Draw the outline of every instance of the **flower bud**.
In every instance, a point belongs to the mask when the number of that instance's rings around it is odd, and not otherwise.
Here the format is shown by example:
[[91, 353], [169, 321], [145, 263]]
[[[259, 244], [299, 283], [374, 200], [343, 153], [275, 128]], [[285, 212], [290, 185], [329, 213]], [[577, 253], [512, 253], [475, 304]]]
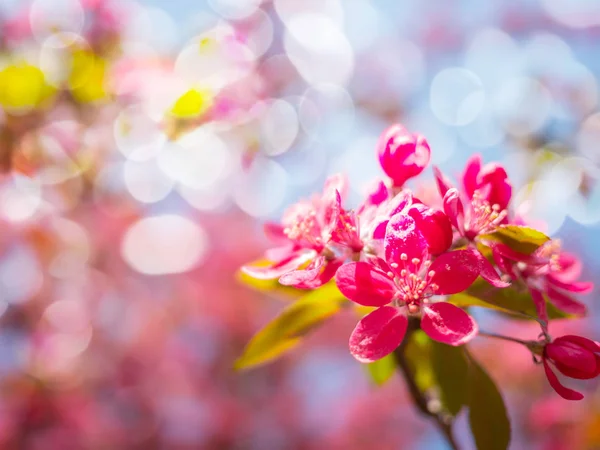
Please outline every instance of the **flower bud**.
[[593, 341], [582, 337], [570, 335], [566, 335], [558, 338], [545, 346], [544, 353], [544, 357], [550, 360], [561, 373], [571, 378], [584, 379], [590, 379], [600, 375], [600, 345]]
[[399, 187], [403, 185], [407, 180], [420, 174], [428, 164], [430, 159], [430, 147], [423, 135], [411, 133], [400, 124], [396, 124], [385, 130], [380, 137], [377, 146], [378, 155], [381, 166], [385, 173], [392, 179], [394, 186]]
[[498, 205], [501, 211], [506, 209], [510, 200], [512, 193], [512, 187], [509, 181], [506, 171], [500, 164], [494, 163], [488, 164], [482, 167], [481, 155], [474, 155], [468, 162], [463, 177], [463, 185], [468, 196], [472, 198], [475, 191], [478, 191], [479, 195], [491, 205]]

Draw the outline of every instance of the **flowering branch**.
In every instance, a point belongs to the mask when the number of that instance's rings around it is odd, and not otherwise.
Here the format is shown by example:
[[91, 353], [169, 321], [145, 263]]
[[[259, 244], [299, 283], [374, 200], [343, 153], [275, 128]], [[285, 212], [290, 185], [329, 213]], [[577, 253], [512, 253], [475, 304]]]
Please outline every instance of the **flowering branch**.
[[[452, 430], [453, 416], [468, 405], [471, 429], [478, 449], [507, 448], [510, 441], [510, 427], [503, 399], [492, 378], [473, 360], [466, 361], [462, 351], [447, 350], [466, 344], [478, 335], [520, 343], [531, 351], [535, 362], [542, 362], [550, 384], [564, 399], [579, 400], [583, 395], [560, 384], [552, 368], [571, 378], [590, 379], [600, 375], [600, 343], [576, 336], [564, 336], [552, 341], [549, 331], [549, 319], [583, 316], [587, 307], [573, 295], [591, 292], [593, 283], [579, 281], [582, 266], [577, 258], [561, 250], [559, 242], [524, 224], [523, 219], [512, 214], [510, 207], [512, 187], [504, 167], [494, 163], [484, 165], [480, 156], [475, 155], [468, 161], [458, 188], [439, 169], [433, 168], [439, 197], [417, 197], [404, 183], [422, 173], [430, 161], [430, 147], [423, 135], [411, 133], [400, 125], [394, 125], [383, 133], [377, 145], [380, 166], [388, 178], [378, 182], [355, 211], [344, 209], [343, 199], [348, 187], [343, 175], [334, 175], [327, 180], [322, 193], [289, 206], [280, 223], [266, 223], [265, 232], [277, 246], [267, 252], [268, 265], [249, 265], [242, 268], [244, 275], [261, 280], [278, 279], [280, 284], [300, 289], [315, 289], [335, 283], [339, 294], [370, 312], [357, 322], [349, 340], [349, 351], [360, 363], [373, 363], [391, 355], [404, 379], [416, 408], [424, 415], [431, 418], [453, 449], [458, 449]], [[539, 339], [528, 341], [479, 330], [478, 324], [468, 311], [469, 306], [490, 307], [536, 320], [543, 329]], [[270, 328], [256, 342], [271, 342], [271, 346], [263, 345], [259, 352], [264, 360], [290, 347], [289, 342], [271, 337], [296, 338], [330, 315], [317, 311], [293, 315], [295, 321], [279, 321], [272, 329], [284, 324], [286, 328], [274, 334]], [[430, 367], [443, 409], [429, 398], [429, 388], [421, 388], [411, 367], [424, 360]], [[409, 338], [418, 330], [428, 339], [449, 348], [414, 354], [406, 351]]]
[[480, 336], [488, 337], [498, 339], [509, 341], [521, 344], [529, 347], [529, 342], [521, 340], [516, 338], [498, 334], [489, 332], [485, 332], [480, 330], [478, 334]]

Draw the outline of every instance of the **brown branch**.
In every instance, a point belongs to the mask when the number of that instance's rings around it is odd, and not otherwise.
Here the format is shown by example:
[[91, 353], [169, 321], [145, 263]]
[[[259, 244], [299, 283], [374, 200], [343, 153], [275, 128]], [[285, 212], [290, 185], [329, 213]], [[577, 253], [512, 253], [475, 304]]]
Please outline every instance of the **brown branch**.
[[405, 352], [406, 346], [412, 333], [420, 328], [419, 321], [411, 318], [409, 322], [409, 327], [402, 343], [393, 353], [400, 373], [404, 379], [408, 389], [411, 398], [416, 408], [425, 416], [430, 418], [443, 435], [450, 447], [454, 450], [461, 450], [454, 437], [451, 417], [438, 411], [431, 410], [430, 403], [425, 393], [421, 392], [415, 380], [414, 374], [405, 356]]

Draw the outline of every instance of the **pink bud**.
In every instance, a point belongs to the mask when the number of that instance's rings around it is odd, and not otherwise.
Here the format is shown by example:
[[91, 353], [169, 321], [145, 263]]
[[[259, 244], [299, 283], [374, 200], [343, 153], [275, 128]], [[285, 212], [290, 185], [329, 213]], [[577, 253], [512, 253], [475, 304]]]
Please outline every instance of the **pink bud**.
[[596, 377], [600, 374], [600, 356], [596, 353], [600, 353], [600, 346], [593, 341], [582, 337], [577, 336], [567, 335], [558, 338], [546, 345], [544, 352], [545, 357], [552, 361], [560, 372], [569, 377], [581, 379], [588, 379]]
[[401, 124], [395, 124], [384, 131], [380, 137], [377, 145], [377, 149], [380, 163], [385, 173], [392, 179], [394, 186], [400, 187], [409, 179], [414, 177], [420, 174], [428, 164], [430, 159], [430, 147], [423, 135], [410, 133]]
[[499, 205], [501, 210], [506, 209], [510, 200], [512, 193], [512, 187], [509, 181], [506, 171], [500, 164], [492, 163], [486, 165], [482, 167], [481, 155], [474, 155], [468, 162], [463, 177], [463, 185], [468, 196], [472, 198], [476, 190], [491, 205]]
[[567, 335], [558, 338], [546, 345], [543, 351], [543, 362], [546, 375], [551, 386], [559, 395], [568, 400], [581, 400], [584, 396], [579, 392], [568, 388], [561, 384], [558, 378], [552, 369], [550, 363], [552, 363], [559, 372], [568, 377], [576, 379], [589, 379], [597, 377], [600, 373], [600, 344], [594, 341], [579, 336], [571, 335]]

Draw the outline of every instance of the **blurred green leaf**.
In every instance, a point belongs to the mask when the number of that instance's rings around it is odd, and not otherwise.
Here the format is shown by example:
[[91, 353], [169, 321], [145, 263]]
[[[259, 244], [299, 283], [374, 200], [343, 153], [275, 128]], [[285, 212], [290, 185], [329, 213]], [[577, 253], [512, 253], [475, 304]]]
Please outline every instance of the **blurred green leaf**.
[[393, 354], [391, 354], [383, 358], [372, 363], [366, 364], [366, 369], [371, 379], [375, 385], [380, 386], [384, 384], [392, 377], [396, 370], [396, 363]]
[[432, 341], [431, 344], [431, 357], [433, 372], [440, 391], [440, 399], [445, 408], [451, 415], [456, 416], [467, 402], [468, 365], [462, 347], [455, 347]]
[[[471, 306], [482, 307], [498, 310], [504, 312], [516, 312], [528, 315], [533, 317], [537, 317], [536, 310], [530, 293], [523, 285], [515, 284], [506, 288], [498, 289], [491, 286], [480, 278], [476, 282], [463, 293], [455, 294], [450, 297], [449, 301], [454, 304], [461, 307], [467, 307]], [[552, 303], [547, 302], [547, 308], [549, 319], [554, 319], [569, 318], [573, 316], [558, 310]]]
[[[271, 294], [276, 297], [288, 299], [298, 299], [310, 292], [304, 289], [298, 289], [290, 286], [286, 286], [279, 283], [278, 279], [265, 280], [253, 278], [239, 270], [236, 275], [237, 280], [243, 284], [251, 288], [260, 292]], [[263, 266], [271, 264], [271, 262], [264, 260], [258, 260], [248, 264], [254, 266]]]
[[435, 376], [434, 378], [431, 357], [431, 344], [432, 340], [421, 330], [417, 330], [410, 335], [405, 351], [405, 356], [409, 365], [417, 386], [421, 392], [425, 392], [435, 386]]
[[469, 374], [467, 386], [468, 390], [469, 424], [478, 450], [507, 450], [511, 437], [511, 428], [505, 405], [501, 394], [493, 381], [486, 372], [473, 358], [469, 356]]
[[544, 243], [550, 240], [550, 238], [540, 231], [528, 227], [516, 225], [502, 225], [495, 230], [494, 232], [479, 236], [482, 238], [501, 242], [509, 247], [513, 250], [525, 254], [531, 254]]
[[266, 363], [278, 357], [296, 346], [307, 333], [338, 312], [348, 302], [334, 284], [329, 284], [318, 289], [311, 291], [299, 300], [285, 308], [277, 317], [258, 332], [250, 341], [246, 347], [243, 354], [235, 363], [235, 370], [248, 369]]

